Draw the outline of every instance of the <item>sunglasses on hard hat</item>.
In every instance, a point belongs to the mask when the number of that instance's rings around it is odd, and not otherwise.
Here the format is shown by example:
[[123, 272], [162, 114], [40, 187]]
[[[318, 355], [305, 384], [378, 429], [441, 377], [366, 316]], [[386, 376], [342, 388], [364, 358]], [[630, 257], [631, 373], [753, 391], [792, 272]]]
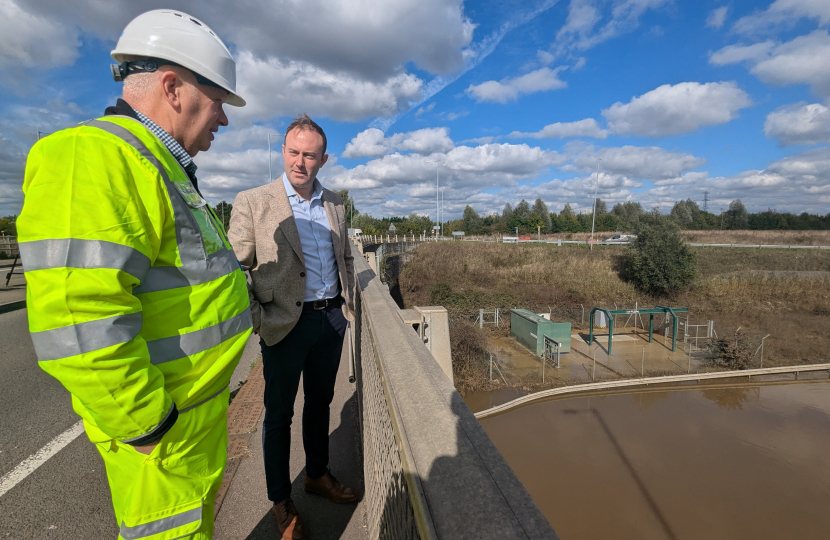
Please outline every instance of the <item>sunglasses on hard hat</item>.
[[[154, 72], [160, 67], [164, 65], [173, 65], [183, 67], [176, 63], [171, 61], [157, 58], [147, 58], [149, 59], [134, 61], [126, 61], [119, 64], [111, 64], [113, 79], [117, 82], [123, 81], [127, 76], [137, 73], [150, 73]], [[199, 84], [223, 89], [222, 87], [199, 74], [184, 67], [193, 74]]]

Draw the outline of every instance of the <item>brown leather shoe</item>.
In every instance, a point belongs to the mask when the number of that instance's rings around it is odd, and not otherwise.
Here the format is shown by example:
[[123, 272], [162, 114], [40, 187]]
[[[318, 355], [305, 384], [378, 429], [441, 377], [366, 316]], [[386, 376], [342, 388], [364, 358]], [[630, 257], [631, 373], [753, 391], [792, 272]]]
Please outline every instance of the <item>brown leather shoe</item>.
[[345, 486], [338, 482], [329, 471], [319, 479], [311, 479], [306, 474], [304, 483], [306, 492], [321, 495], [336, 503], [350, 503], [358, 500], [359, 496], [352, 488]]
[[292, 500], [289, 498], [273, 505], [272, 510], [275, 517], [278, 528], [281, 534], [281, 538], [285, 540], [304, 540], [306, 537], [305, 529]]

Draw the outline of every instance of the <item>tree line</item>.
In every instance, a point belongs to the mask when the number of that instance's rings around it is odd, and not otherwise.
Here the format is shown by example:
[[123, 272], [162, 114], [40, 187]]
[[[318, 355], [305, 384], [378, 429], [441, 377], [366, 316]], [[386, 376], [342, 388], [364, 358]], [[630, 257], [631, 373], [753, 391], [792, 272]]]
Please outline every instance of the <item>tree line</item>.
[[[519, 234], [591, 232], [593, 213], [576, 213], [568, 202], [560, 213], [549, 211], [545, 203], [539, 197], [532, 205], [524, 199], [513, 208], [508, 202], [501, 212], [482, 216], [468, 205], [459, 219], [444, 223], [444, 234], [448, 235], [453, 231], [464, 231], [466, 235], [514, 234], [518, 228]], [[772, 209], [750, 214], [740, 199], [732, 201], [727, 209], [717, 214], [702, 210], [695, 201], [688, 199], [676, 203], [669, 214], [682, 230], [830, 230], [830, 215], [781, 213]], [[349, 227], [360, 228], [366, 234], [388, 234], [393, 224], [395, 230], [392, 234], [420, 234], [431, 231], [434, 223], [431, 217], [412, 213], [408, 216], [376, 218], [357, 210], [348, 190], [338, 190], [344, 202], [346, 218]], [[643, 216], [653, 213], [654, 209], [646, 211], [639, 202], [616, 203], [609, 212], [606, 201], [597, 198], [594, 231], [599, 232], [633, 232]], [[228, 228], [233, 205], [223, 200], [213, 208], [218, 219]], [[0, 235], [16, 236], [16, 216], [0, 217]]]
[[[490, 235], [515, 233], [518, 228], [519, 234], [585, 232], [591, 232], [593, 212], [576, 213], [568, 202], [560, 213], [550, 211], [540, 197], [532, 205], [524, 199], [514, 207], [507, 203], [500, 214], [494, 213], [482, 216], [468, 204], [464, 210], [461, 218], [444, 223], [444, 234], [449, 235], [453, 231], [464, 231], [466, 235]], [[668, 215], [682, 230], [830, 230], [830, 215], [779, 213], [772, 209], [750, 214], [740, 199], [732, 201], [727, 209], [717, 214], [702, 210], [694, 200], [677, 201]], [[346, 218], [349, 226], [362, 229], [365, 234], [387, 234], [393, 224], [397, 234], [420, 234], [424, 231], [430, 232], [434, 224], [431, 218], [413, 213], [406, 217], [375, 218], [356, 209], [348, 190], [339, 190], [338, 194], [343, 198], [346, 209]], [[643, 216], [655, 213], [656, 209], [647, 210], [638, 202], [616, 203], [609, 212], [606, 201], [597, 198], [594, 228], [595, 232], [634, 232]]]

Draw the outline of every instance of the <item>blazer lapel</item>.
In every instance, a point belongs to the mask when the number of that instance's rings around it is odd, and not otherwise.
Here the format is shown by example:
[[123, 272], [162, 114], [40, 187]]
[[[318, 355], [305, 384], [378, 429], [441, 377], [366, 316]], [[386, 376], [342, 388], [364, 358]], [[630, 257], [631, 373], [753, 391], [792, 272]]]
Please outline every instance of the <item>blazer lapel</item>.
[[270, 191], [271, 198], [269, 205], [274, 213], [277, 224], [277, 229], [282, 232], [297, 255], [302, 263], [305, 264], [299, 234], [287, 194], [281, 177], [271, 183], [272, 188]]

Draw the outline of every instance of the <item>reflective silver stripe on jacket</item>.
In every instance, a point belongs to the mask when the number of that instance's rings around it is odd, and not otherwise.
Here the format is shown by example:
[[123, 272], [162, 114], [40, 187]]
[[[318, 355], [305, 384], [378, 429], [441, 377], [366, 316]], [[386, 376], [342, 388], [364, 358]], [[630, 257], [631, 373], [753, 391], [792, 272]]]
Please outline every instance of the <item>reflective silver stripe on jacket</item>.
[[179, 288], [202, 284], [227, 275], [238, 269], [240, 265], [230, 251], [218, 253], [206, 260], [192, 261], [185, 262], [182, 267], [163, 266], [151, 267], [142, 283], [132, 290], [135, 295]]
[[229, 338], [250, 328], [252, 324], [250, 308], [239, 314], [215, 325], [189, 333], [148, 341], [147, 345], [150, 355], [151, 362], [155, 365], [191, 356], [207, 350], [222, 343]]
[[202, 518], [202, 505], [191, 510], [153, 521], [145, 524], [128, 527], [123, 521], [120, 528], [119, 535], [126, 540], [137, 540], [155, 535], [177, 528], [196, 522], [201, 522]]
[[32, 332], [31, 336], [39, 361], [56, 360], [90, 352], [112, 346], [129, 342], [139, 335], [142, 328], [142, 312], [136, 312], [72, 325], [39, 332]]
[[180, 257], [183, 267], [151, 267], [143, 283], [133, 290], [133, 295], [161, 291], [206, 283], [229, 274], [240, 267], [231, 249], [223, 249], [207, 257], [205, 251], [201, 232], [197, 223], [181, 193], [175, 188], [165, 168], [141, 140], [128, 130], [112, 122], [92, 120], [86, 124], [100, 129], [120, 138], [130, 145], [157, 169], [163, 180], [174, 212], [176, 239]]
[[182, 414], [196, 408], [196, 407], [200, 406], [221, 395], [225, 391], [229, 388], [229, 385], [225, 386], [217, 392], [210, 396], [194, 404], [179, 410], [179, 414]]
[[22, 260], [27, 272], [45, 269], [64, 268], [99, 269], [99, 268], [121, 270], [142, 282], [150, 267], [150, 261], [148, 257], [136, 249], [120, 244], [99, 240], [67, 238], [63, 239], [48, 239], [19, 243]]

